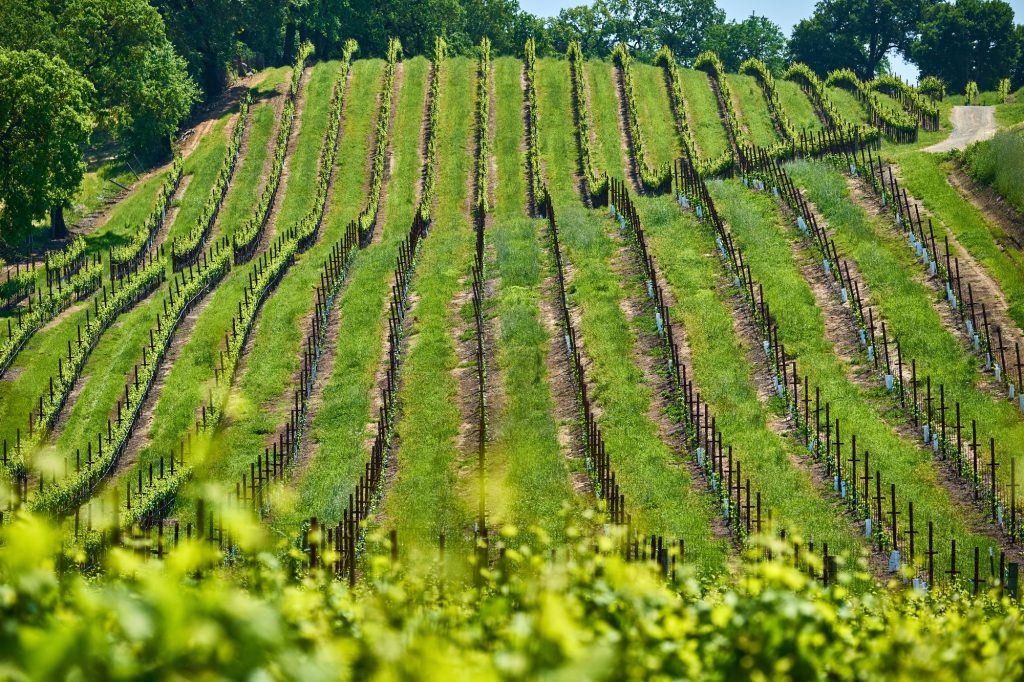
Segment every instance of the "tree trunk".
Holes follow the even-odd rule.
[[[51,235],[53,239],[62,239],[66,237],[68,232],[64,216],[64,209],[63,205],[52,206],[50,210]]]

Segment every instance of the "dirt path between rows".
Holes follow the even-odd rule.
[[[955,106],[952,110],[951,119],[953,126],[953,131],[947,139],[924,149],[923,151],[937,153],[946,152],[956,149],[964,149],[970,144],[992,138],[998,129],[995,117],[996,106]]]
[[[637,158],[632,132],[627,120],[627,103],[625,91],[625,81],[622,67],[613,67],[615,84],[617,121],[618,123],[622,150],[627,159],[625,170],[628,182],[638,194],[643,194],[643,188],[639,174],[639,165],[642,161]],[[614,169],[607,169],[610,174]]]
[[[825,277],[819,268],[806,262],[806,258],[813,258],[809,255],[809,245],[795,245],[794,255],[805,252],[805,258],[797,258],[812,289],[817,303],[825,314],[825,319],[845,317],[845,324],[828,324],[827,334],[847,369],[848,379],[866,389],[871,386],[871,370],[862,364],[859,369],[844,357],[857,347],[856,326],[852,318],[852,308],[848,305],[840,305],[835,297],[839,286],[832,280]],[[990,538],[998,544],[1005,545],[1004,539],[997,528],[987,521],[965,479],[956,476],[951,462],[933,459],[933,469],[942,488],[949,496],[951,506],[964,512],[965,526],[973,533]],[[900,418],[898,408],[872,397],[870,401],[879,410],[889,427],[904,440],[918,448],[922,448],[916,428]],[[856,282],[866,306],[872,298],[871,291],[853,261],[844,261],[852,279]],[[808,206],[818,223],[829,235],[832,231],[828,222],[813,203],[805,197]],[[1017,559],[1024,557],[1015,547],[1004,546]],[[903,366],[903,381],[910,382],[909,369]],[[851,190],[856,188],[856,183],[851,182]],[[839,348],[848,349],[841,354]]]
[[[946,231],[953,259],[950,264],[954,271],[959,273],[962,290],[956,293],[966,302],[973,300],[978,331],[983,335],[982,310],[989,323],[993,344],[998,346],[1001,333],[1003,353],[996,353],[992,359],[1013,375],[1017,372],[1015,346],[1024,346],[1024,335],[1009,315],[1009,304],[998,283],[987,269],[957,238],[947,224]],[[909,273],[913,279],[936,294],[931,304],[947,330],[958,340],[965,352],[974,355],[973,342],[967,333],[966,325],[946,302],[944,284],[939,276],[927,274],[922,265]],[[872,216],[881,221],[881,228],[896,236],[901,234],[887,213],[880,209],[865,181],[847,178],[847,184],[855,201]],[[997,399],[1006,399],[1005,391],[995,382],[993,372],[981,369],[981,380],[977,385]],[[922,202],[908,193],[907,197],[915,211],[925,220],[935,219]],[[898,167],[891,166],[898,182],[903,183]]]

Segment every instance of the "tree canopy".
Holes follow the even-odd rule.
[[[93,125],[89,102],[94,93],[91,84],[59,57],[51,57],[38,50],[16,51],[0,49],[0,201],[5,209],[0,214],[0,233],[19,233],[54,206],[62,205],[74,195],[84,172],[82,148],[88,141]]]
[[[16,50],[36,49],[60,59],[92,84],[91,104],[98,127],[125,144],[130,151],[141,156],[152,156],[168,150],[167,138],[188,115],[199,94],[188,74],[186,63],[177,53],[165,34],[164,22],[157,9],[144,0],[5,0],[0,16],[0,47]]]
[[[924,12],[928,6],[935,4],[937,0],[821,0],[816,5],[812,16],[799,22],[794,28],[789,47],[792,59],[806,64],[820,73],[849,67],[864,79],[874,78],[887,62],[887,55],[894,51],[907,53]]]
[[[712,26],[709,32],[708,48],[716,51],[728,71],[736,72],[741,63],[750,58],[756,58],[762,61],[774,72],[781,72],[785,64],[787,41],[779,26],[765,17],[753,15],[740,22],[733,21]]]
[[[922,73],[942,78],[953,92],[962,92],[969,81],[976,81],[982,90],[994,89],[1000,80],[1010,76],[1017,65],[1021,50],[1021,35],[1014,23],[1014,13],[1009,4],[1000,0],[958,0],[955,4],[939,3],[930,8],[920,26],[920,36],[910,48],[911,57]]]

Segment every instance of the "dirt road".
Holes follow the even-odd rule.
[[[988,139],[994,136],[998,127],[996,123],[994,106],[954,106],[951,117],[954,129],[948,139],[923,150],[929,152],[944,152],[956,149],[963,149],[971,143]]]

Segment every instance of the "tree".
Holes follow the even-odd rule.
[[[962,92],[969,81],[976,81],[981,90],[994,89],[1000,79],[1010,76],[1016,66],[1021,48],[1019,35],[1014,25],[1014,12],[1009,4],[1000,0],[960,0],[954,4],[939,4],[930,9],[920,27],[920,36],[911,49],[911,58],[924,75],[936,75],[946,82],[952,92]]]
[[[363,33],[364,38],[356,37],[366,54],[385,55],[389,39],[395,35],[401,38],[404,51],[408,54],[431,54],[436,35],[445,38],[453,54],[466,53],[475,47],[464,32],[466,17],[462,0],[421,0],[414,2],[407,0],[393,3],[366,2],[367,9],[355,7],[357,21],[349,25],[358,33]]]
[[[93,125],[89,103],[93,93],[91,84],[59,58],[48,56],[38,50],[16,51],[0,49],[0,203],[3,207],[0,217],[0,233],[19,233],[52,208],[55,215],[54,226],[63,226],[61,209],[74,195],[84,172],[82,148],[88,141]]]
[[[1014,66],[1013,72],[1011,76],[1012,86],[1013,89],[1024,87],[1024,25],[1017,25],[1015,29],[1015,35],[1017,43],[1020,49],[1018,58]]]
[[[572,40],[579,40],[584,55],[588,57],[604,57],[610,54],[616,44],[623,43],[640,59],[651,59],[661,46],[668,46],[683,63],[696,57],[708,44],[708,33],[711,28],[725,21],[725,14],[713,0],[596,0],[592,6],[583,5],[562,10],[550,27],[554,49],[563,52]]]
[[[713,27],[724,23],[726,16],[724,11],[719,8],[714,0],[667,0],[654,3],[654,21],[657,45],[652,47],[655,52],[663,45],[669,47],[678,59],[684,62],[690,61],[703,51],[709,47],[709,34]]]
[[[116,110],[114,133],[131,149],[152,151],[151,155],[170,152],[169,141],[177,130],[181,120],[199,98],[199,91],[193,81],[187,77],[187,69],[184,59],[176,54],[170,43],[166,43],[147,53],[142,64],[138,66],[137,76],[127,86],[122,94],[122,101]]]
[[[241,31],[243,19],[248,19],[255,26],[272,21],[276,30],[280,31],[283,12],[277,2],[251,3],[240,0],[155,0],[155,4],[166,25],[166,34],[178,51],[187,60],[189,74],[199,83],[208,98],[218,94],[227,83],[228,65],[236,55],[236,36]],[[262,8],[259,14],[247,14],[250,3]],[[135,3],[139,0],[113,0],[122,3]]]
[[[762,61],[775,73],[781,72],[785,59],[786,39],[779,26],[765,17],[752,15],[741,22],[731,22],[710,27],[709,36],[709,47],[717,52],[727,70],[733,72],[737,71],[742,62],[750,58],[756,58]]]
[[[510,54],[522,49],[522,43],[515,44],[515,24],[520,11],[518,0],[463,0],[466,14],[465,30],[469,41],[473,44],[479,44],[483,37],[488,37],[492,43],[492,49],[498,53]]]
[[[608,55],[611,49],[604,35],[602,22],[594,8],[585,5],[561,9],[557,17],[552,21],[548,31],[551,37],[552,49],[559,54],[565,54],[570,43],[574,40],[579,40],[582,52],[589,57],[603,57]]]
[[[852,68],[862,79],[874,78],[885,64],[887,55],[894,50],[907,54],[925,8],[935,4],[937,0],[819,0],[812,16],[799,22],[794,28],[789,47],[791,60],[805,63],[820,74],[839,68]]]
[[[0,47],[13,50],[24,50],[35,49],[47,52],[51,52],[49,44],[52,40],[57,11],[48,0],[3,0],[0,4]]]
[[[97,124],[126,143],[131,151],[148,156],[166,149],[166,131],[174,130],[188,114],[196,95],[183,62],[175,57],[165,35],[163,21],[156,9],[142,0],[5,0],[0,5],[0,43],[5,48],[22,51],[36,49],[56,58],[92,83],[89,101]],[[161,130],[157,137],[149,133]],[[163,147],[152,146],[159,141]]]

